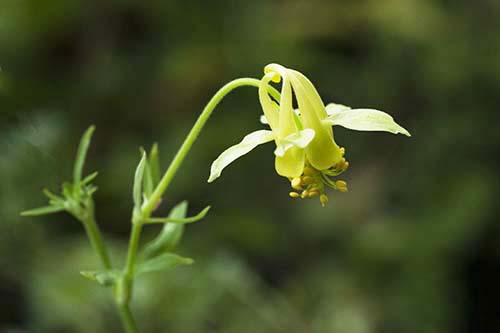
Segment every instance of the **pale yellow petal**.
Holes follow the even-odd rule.
[[[301,175],[303,171],[305,163],[305,154],[304,149],[296,147],[292,147],[287,150],[282,157],[276,156],[275,161],[275,167],[278,174],[282,176],[290,178],[293,177],[297,177]]]
[[[322,119],[326,119],[327,115],[324,105],[316,91],[310,82],[299,72],[288,70],[288,74],[296,96],[303,123],[306,128],[312,128],[316,133],[314,138],[309,144],[306,149],[306,155],[308,160],[315,169],[324,170],[330,168],[341,160],[342,156],[340,149],[334,141],[333,132],[330,126],[322,123]]]
[[[278,107],[274,101],[270,98],[268,91],[269,86],[269,82],[275,78],[276,74],[274,73],[267,73],[261,80],[258,91],[259,95],[259,100],[263,110],[266,119],[273,132],[277,133],[277,129],[279,128],[279,120]]]

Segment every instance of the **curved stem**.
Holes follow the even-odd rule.
[[[122,307],[120,312],[125,324],[128,317],[132,318],[129,324],[134,322],[128,307],[130,300],[133,287],[135,264],[143,223],[142,221],[149,218],[166,190],[170,184],[181,165],[215,108],[226,95],[238,87],[247,86],[259,87],[260,80],[252,78],[239,78],[228,83],[221,88],[216,93],[207,104],[198,118],[179,149],[159,183],[141,210],[141,214],[142,220],[133,222],[130,238],[126,264],[124,272],[124,288],[117,297],[121,299],[120,303]],[[274,99],[279,100],[281,94],[275,89],[269,86],[269,92]],[[134,325],[130,324],[127,329],[135,327],[135,322]],[[126,331],[129,332],[136,332],[136,330]]]
[[[238,87],[247,86],[259,87],[260,80],[252,78],[240,78],[232,81],[223,86],[212,98],[207,104],[176,154],[170,165],[160,181],[158,185],[150,197],[147,203],[142,210],[142,217],[149,217],[163,194],[167,189],[192,146],[215,108],[223,98],[230,92]],[[280,93],[273,88],[271,86],[269,92],[275,99],[279,100]]]
[[[180,147],[162,178],[150,197],[148,201],[143,207],[140,215],[144,218],[149,217],[169,185],[204,126],[215,108],[219,103],[228,93],[237,88],[243,86],[249,86],[258,87],[261,80],[250,78],[241,78],[232,81],[223,86],[211,99],[205,107]],[[142,226],[142,222],[137,222],[133,224],[130,238],[126,265],[124,274],[126,278],[132,280],[133,276],[136,255],[139,243]]]

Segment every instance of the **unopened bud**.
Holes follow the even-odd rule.
[[[296,199],[294,198],[298,198],[300,197],[299,193],[295,192],[290,192],[289,195],[290,197]]]

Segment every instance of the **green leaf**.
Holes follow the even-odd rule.
[[[116,283],[120,276],[120,272],[116,270],[96,270],[94,271],[81,271],[80,274],[88,279],[92,281],[96,281],[103,286],[107,286],[106,287],[114,285]]]
[[[143,185],[144,189],[144,193],[147,198],[149,198],[153,192],[154,188],[152,175],[150,166],[148,161],[146,161],[146,165],[145,167]]]
[[[141,147],[140,150],[141,154],[145,154],[146,156],[142,185],[143,190],[142,191],[145,197],[148,198],[150,197],[154,189],[153,187],[153,183],[150,166],[149,163],[149,159],[146,151]]]
[[[152,147],[149,156],[147,157],[143,180],[144,192],[146,199],[150,197],[160,180],[160,171],[158,151],[158,145],[155,143]]]
[[[72,198],[75,191],[74,192],[75,187],[74,184],[68,183],[69,182],[64,182],[62,185],[62,192],[65,198]],[[78,187],[77,187],[78,189],[80,188]]]
[[[96,171],[85,177],[81,182],[82,185],[86,185],[90,183],[98,176],[98,172]]]
[[[65,210],[64,206],[60,205],[53,205],[49,206],[46,206],[30,210],[24,211],[21,214],[21,216],[37,216],[51,214],[63,211]]]
[[[210,209],[212,207],[208,206],[207,206],[195,216],[184,218],[172,218],[168,217],[164,218],[149,218],[145,220],[145,222],[150,224],[155,223],[167,223],[180,224],[184,224],[196,222],[204,218]]]
[[[193,264],[194,260],[190,258],[186,258],[172,253],[165,253],[151,259],[145,261],[138,265],[135,272],[136,276],[146,273],[163,271],[164,270],[173,268],[179,265],[188,265]]]
[[[142,185],[146,163],[146,155],[144,152],[140,161],[136,169],[134,180],[133,191],[133,196],[134,204],[135,208],[140,209],[141,204],[142,200]]]
[[[274,153],[276,156],[283,157],[286,151],[294,146],[302,149],[306,148],[308,144],[312,141],[315,135],[315,131],[309,128],[292,134],[279,141],[275,150]]]
[[[49,198],[51,202],[57,203],[64,204],[64,199],[61,197],[52,193],[51,191],[47,189],[43,189],[43,193]]]
[[[93,185],[89,185],[85,187],[86,194],[90,197],[91,196],[98,190],[98,187]]]
[[[323,121],[326,123],[332,125],[339,125],[349,129],[361,131],[383,131],[396,134],[400,133],[410,137],[411,135],[407,130],[395,122],[393,118],[388,114],[379,110],[369,109],[354,109],[338,104],[330,104],[326,106],[328,114],[331,114]]]
[[[95,130],[95,126],[93,125],[86,130],[81,139],[80,144],[78,149],[74,166],[73,175],[73,180],[75,185],[80,183],[82,176],[83,169],[87,153],[91,140],[93,134]]]
[[[156,238],[149,242],[145,247],[142,256],[143,258],[148,259],[157,255],[165,252],[174,249],[182,237],[184,229],[184,224],[176,224],[168,223],[163,226],[161,231]],[[187,213],[188,203],[187,201],[183,201],[175,206],[169,213],[168,217],[174,219],[180,219],[185,217]]]
[[[233,146],[224,151],[212,164],[211,167],[210,176],[208,180],[209,183],[212,182],[220,176],[224,168],[240,157],[248,153],[256,147],[261,144],[263,144],[274,140],[274,135],[272,131],[266,130],[259,130],[246,135],[240,143]]]
[[[151,177],[153,182],[153,186],[157,186],[157,185],[160,181],[160,165],[158,148],[158,144],[156,142],[152,147],[149,155],[148,164],[150,169]]]

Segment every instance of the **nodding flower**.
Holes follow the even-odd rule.
[[[344,105],[331,103],[325,106],[315,87],[302,73],[277,64],[269,64],[264,69],[264,75],[259,84],[259,100],[263,110],[262,123],[269,125],[270,130],[257,130],[245,136],[241,142],[227,149],[212,163],[210,176],[207,182],[211,182],[219,177],[223,169],[238,158],[246,154],[261,144],[274,141],[276,146],[274,151],[276,172],[282,176],[288,178],[294,191],[288,194],[293,198],[305,198],[318,197],[323,206],[329,201],[324,188],[328,186],[342,192],[348,191],[346,181],[332,179],[345,171],[349,165],[345,158],[345,149],[338,146],[334,139],[332,125],[339,125],[350,129],[362,131],[383,131],[410,136],[408,131],[396,123],[390,115],[374,109],[352,109]],[[278,101],[269,95],[270,82],[281,83],[281,93]],[[293,104],[294,95],[298,108],[294,111]]]

